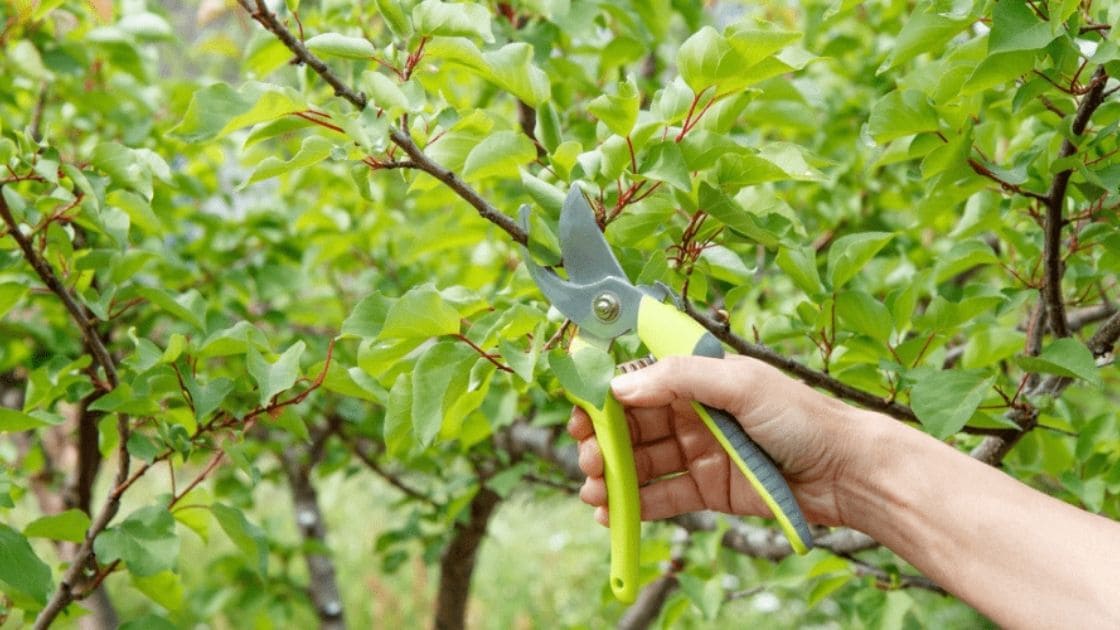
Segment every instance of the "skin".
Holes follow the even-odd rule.
[[[626,407],[638,476],[643,520],[656,520],[696,510],[714,510],[733,514],[769,516],[768,510],[691,408],[693,399],[729,411],[781,467],[809,522],[862,530],[904,558],[930,578],[1002,626],[1014,628],[1120,628],[1120,523],[1086,512],[1041,493],[915,429],[883,415],[847,405],[790,378],[770,366],[750,358],[670,357],[642,370],[617,377],[612,383],[613,394]],[[579,443],[579,465],[587,477],[579,496],[596,509],[595,519],[605,525],[607,517],[603,462],[589,418],[579,409],[574,409],[568,430]]]

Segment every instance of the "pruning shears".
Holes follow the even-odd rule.
[[[573,185],[561,209],[558,238],[567,279],[533,261],[528,249],[522,246],[522,257],[533,280],[555,308],[579,327],[568,349],[573,354],[590,345],[607,351],[614,338],[634,331],[655,359],[673,355],[697,355],[722,359],[725,353],[718,339],[674,304],[664,301],[673,295],[663,286],[635,286],[628,279],[599,228],[589,204],[577,186]],[[617,599],[626,603],[634,601],[638,586],[638,555],[640,539],[640,513],[637,479],[628,426],[621,405],[608,393],[601,407],[568,392],[569,399],[589,413],[603,457],[608,497],[611,546],[610,586]],[[770,456],[749,437],[733,415],[693,401],[696,412],[771,511],[795,552],[804,554],[813,545],[811,532],[791,489]],[[522,206],[519,219],[524,230],[529,231],[529,207]]]

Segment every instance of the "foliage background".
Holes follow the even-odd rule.
[[[553,222],[566,187],[581,181],[632,279],[667,282],[723,341],[842,397],[917,425],[1036,487],[1094,512],[1120,518],[1120,437],[1110,363],[1120,324],[1114,304],[1120,259],[1117,73],[1119,2],[1000,0],[737,2],[535,0],[452,4],[412,1],[267,3],[20,0],[0,12],[0,153],[4,224],[0,246],[0,618],[6,628],[25,624],[154,627],[470,625],[476,627],[727,626],[976,626],[986,621],[856,531],[820,532],[821,549],[797,558],[766,522],[695,515],[644,527],[642,599],[627,611],[605,589],[607,537],[574,498],[573,448],[561,430],[569,412],[552,369],[564,329],[519,265],[514,209],[532,204],[534,255],[556,262]],[[623,342],[619,360],[640,351]]]

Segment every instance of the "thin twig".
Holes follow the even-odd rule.
[[[406,127],[389,126],[390,140],[399,147],[410,157],[416,168],[427,173],[443,183],[460,197],[476,209],[480,216],[493,223],[506,232],[518,243],[525,245],[528,241],[526,232],[511,218],[493,206],[455,173],[428,157],[414,142]],[[298,61],[306,64],[334,89],[335,95],[345,99],[358,109],[364,109],[369,103],[365,95],[350,88],[320,59],[304,46],[268,7],[264,0],[255,0],[255,5],[248,0],[237,0],[239,4],[249,15],[277,37],[295,56]]]

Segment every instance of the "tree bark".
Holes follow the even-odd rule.
[[[483,486],[469,504],[469,520],[456,524],[453,537],[443,553],[440,565],[441,569],[434,626],[438,630],[460,630],[465,628],[467,606],[471,580],[480,546],[485,536],[489,521],[501,498],[497,493]]]
[[[302,463],[301,451],[291,449],[284,452],[282,459],[292,495],[295,520],[303,542],[303,553],[309,576],[307,591],[317,613],[320,628],[327,630],[341,630],[346,627],[341,598],[334,565],[326,546],[326,529],[316,489],[310,479],[311,466]]]

